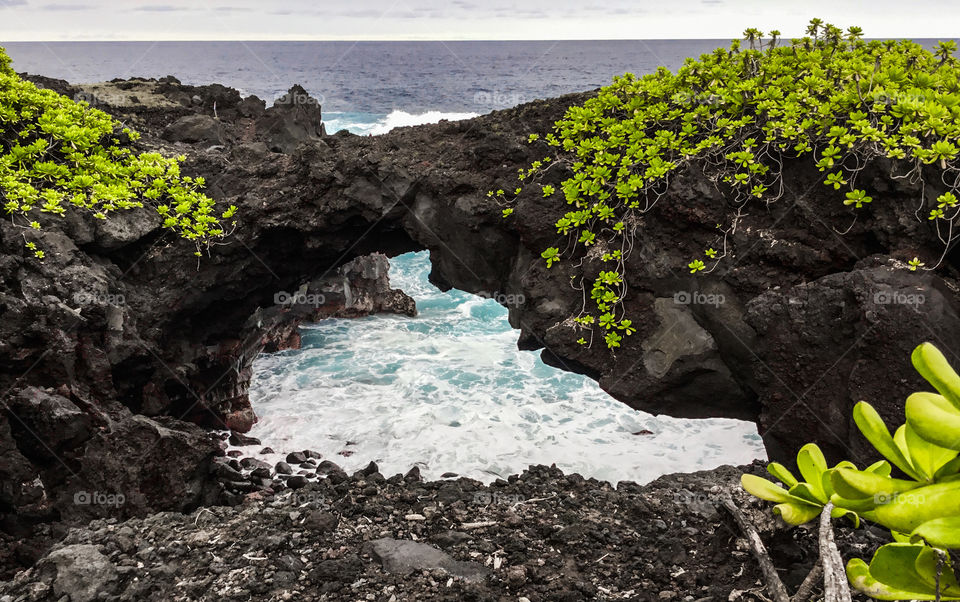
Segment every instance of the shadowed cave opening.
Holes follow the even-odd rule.
[[[556,464],[562,470],[609,481],[630,480],[646,482],[668,473],[712,468],[724,464],[740,464],[767,457],[754,423],[728,419],[691,420],[652,415],[631,409],[603,391],[591,378],[546,365],[538,352],[517,350],[517,333],[507,322],[507,309],[496,300],[454,289],[444,292],[429,282],[430,254],[424,250],[391,258],[390,283],[416,299],[419,316],[378,315],[352,319],[329,319],[301,326],[302,348],[261,355],[255,362],[249,398],[261,421],[249,433],[276,451],[276,461],[292,451],[314,450],[351,472],[374,460],[385,474],[404,472],[417,465],[426,478],[438,478],[448,471],[487,482],[519,472],[531,464]],[[525,301],[517,295],[500,299],[508,304]]]

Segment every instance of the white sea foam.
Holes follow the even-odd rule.
[[[386,133],[393,129],[398,127],[419,125],[424,124],[436,123],[442,120],[457,121],[472,118],[478,116],[478,113],[448,113],[437,111],[429,111],[424,113],[414,114],[399,110],[394,110],[374,126],[369,133],[375,135]]]
[[[327,131],[331,134],[344,129],[359,135],[377,135],[384,134],[395,128],[400,127],[436,123],[442,120],[456,121],[476,117],[478,113],[429,111],[422,113],[411,113],[400,110],[395,110],[386,115],[363,113],[332,113],[325,115],[325,123]]]
[[[449,471],[486,481],[518,472],[532,464],[556,464],[564,470],[607,480],[649,481],[664,474],[746,462],[766,456],[754,424],[730,420],[684,420],[639,413],[609,397],[591,379],[545,366],[536,353],[516,350],[517,333],[506,323],[506,310],[494,302],[457,291],[443,293],[425,281],[430,261],[425,253],[393,259],[391,282],[418,299],[419,317],[376,316],[354,320],[329,320],[304,328],[304,349],[261,357],[256,363],[251,398],[261,420],[252,433],[279,453],[312,448],[352,471],[374,459],[385,474],[404,472],[416,464],[431,479]]]

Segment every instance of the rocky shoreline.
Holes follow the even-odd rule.
[[[548,152],[541,143],[527,144],[527,133],[544,131],[586,93],[530,103],[470,120],[406,128],[373,138],[324,132],[319,104],[297,86],[271,107],[223,86],[185,86],[175,79],[114,81],[85,87],[34,76],[32,81],[104,109],[142,133],[141,148],[187,156],[183,171],[206,179],[210,196],[239,208],[236,232],[198,262],[190,245],[164,234],[150,210],[125,212],[103,223],[73,211],[62,220],[44,220],[40,241],[48,257],[40,264],[25,252],[19,230],[0,222],[0,391],[4,391],[0,433],[0,577],[34,564],[72,528],[103,520],[68,536],[84,543],[126,528],[122,537],[134,539],[160,521],[196,526],[211,517],[237,531],[240,514],[273,517],[262,528],[283,538],[281,515],[269,512],[272,486],[291,482],[252,462],[236,471],[214,431],[247,432],[257,419],[247,394],[257,353],[298,346],[297,324],[326,317],[415,312],[413,301],[386,281],[386,256],[429,249],[435,285],[524,298],[508,310],[523,349],[541,349],[547,363],[589,375],[620,401],[645,411],[684,417],[731,417],[756,421],[771,457],[789,462],[800,444],[816,440],[832,459],[873,459],[849,419],[854,402],[867,398],[890,420],[900,417],[903,397],[922,386],[907,358],[923,339],[943,343],[960,339],[960,306],[952,251],[937,272],[907,272],[907,259],[939,257],[943,249],[934,227],[914,214],[917,185],[894,176],[889,165],[873,165],[860,174],[862,187],[879,199],[856,220],[819,182],[820,173],[800,163],[785,166],[787,196],[744,217],[729,238],[733,258],[717,273],[692,277],[683,266],[712,240],[725,200],[695,167],[673,181],[663,202],[645,216],[645,237],[630,259],[628,313],[638,316],[637,331],[617,353],[577,345],[568,317],[582,300],[563,269],[546,269],[539,252],[557,243],[555,209],[533,194],[521,197],[509,221],[486,192],[516,180],[516,171]],[[750,557],[726,565],[737,544],[730,543],[699,569],[710,578],[693,586],[673,569],[648,567],[621,547],[628,526],[605,522],[628,510],[633,489],[660,496],[657,486],[608,488],[572,477],[549,476],[551,486],[599,504],[613,554],[638,575],[615,586],[638,598],[723,599],[757,581]],[[560,588],[540,590],[529,600],[604,597],[609,582],[596,575],[585,590],[562,577],[565,559],[537,577]],[[110,596],[139,595],[128,570],[138,548],[98,549],[114,570],[88,548],[79,551],[116,578]],[[324,491],[343,485],[335,508],[351,518],[372,486],[363,477],[344,480],[316,479],[295,491]],[[645,524],[637,537],[643,553],[669,548],[694,515],[680,504],[668,539]],[[39,566],[11,586],[26,599],[47,599],[50,571]],[[514,591],[487,580],[457,593],[478,599]],[[401,477],[390,495],[420,497],[444,484],[410,484]],[[536,524],[565,525],[558,502],[522,506],[545,509]],[[576,554],[584,554],[583,574],[606,570],[590,547],[575,539]],[[407,534],[394,514],[375,503],[393,538]],[[92,494],[124,498],[123,505],[77,503],[77,495]],[[503,493],[540,498],[550,493],[538,485]],[[723,593],[709,589],[718,575],[736,575]],[[425,506],[409,501],[396,506],[425,518]],[[595,275],[601,263],[590,258],[581,269]],[[802,530],[778,530],[779,538],[803,537]],[[251,583],[265,584],[266,572],[251,571]],[[363,575],[371,566],[358,559],[353,574]],[[536,536],[551,543],[552,531],[542,526]],[[441,512],[454,527],[467,519]],[[556,169],[544,183],[558,183],[564,175]],[[72,550],[50,560],[70,564]],[[157,582],[175,581],[161,566]],[[718,470],[713,477],[728,482],[731,471]],[[607,491],[609,500],[597,502],[593,490]],[[305,555],[319,539],[295,550]],[[358,539],[350,554],[363,558]],[[652,509],[637,520],[656,521]],[[470,561],[466,547],[455,561]],[[586,515],[580,501],[573,515]]]
[[[668,476],[643,486],[625,482],[612,485],[540,465],[487,486],[466,478],[421,483],[416,471],[387,478],[373,464],[351,476],[332,470],[325,479],[274,495],[250,494],[238,506],[201,508],[188,514],[166,512],[127,521],[100,519],[69,533],[37,566],[0,585],[0,601],[11,602],[70,600],[74,602],[142,600],[337,600],[414,601],[418,600],[543,601],[613,600],[706,602],[767,600],[755,561],[732,519],[717,504],[724,491],[729,491],[759,529],[790,590],[796,589],[818,557],[815,529],[785,528],[762,503],[737,490],[741,471],[760,472],[760,465]],[[847,555],[865,555],[883,534],[837,526],[838,546]]]

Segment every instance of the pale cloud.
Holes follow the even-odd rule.
[[[99,7],[97,6],[86,4],[45,4],[38,7],[42,10],[49,11],[83,11],[99,9]]]
[[[815,15],[843,27],[861,25],[869,37],[955,37],[955,24],[960,22],[960,4],[941,0],[914,0],[907,11],[902,0],[874,0],[870,3],[809,0],[801,4],[793,0],[611,0],[527,0],[519,5],[513,0],[355,0],[348,2],[324,0],[91,0],[72,2],[61,0],[46,4],[17,0],[0,0],[0,40],[137,39],[145,40],[224,39],[269,40],[304,39],[666,39],[689,38],[734,39],[747,27],[782,30],[785,38],[802,35],[806,22]]]
[[[185,10],[185,8],[183,7],[171,5],[144,5],[146,6],[133,7],[132,11],[153,12],[176,12]]]

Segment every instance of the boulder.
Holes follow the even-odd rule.
[[[256,96],[249,96],[245,98],[238,104],[237,109],[239,113],[242,117],[253,118],[258,118],[262,116],[266,110],[266,102]]]
[[[903,423],[905,398],[913,392],[932,389],[915,371],[909,358],[914,347],[925,341],[932,341],[954,360],[955,341],[960,340],[960,309],[954,284],[933,273],[908,271],[883,264],[825,276],[811,282],[767,292],[748,302],[747,320],[756,331],[762,346],[752,366],[761,408],[759,428],[771,457],[788,459],[806,442],[817,441],[832,460],[854,459],[861,463],[880,458],[863,437],[852,420],[853,405],[864,399],[876,407],[892,429]]]
[[[20,451],[35,461],[47,466],[58,465],[63,461],[61,456],[85,442],[94,434],[93,421],[90,416],[71,401],[63,396],[45,391],[36,387],[27,387],[16,394],[8,404],[7,409],[13,419],[8,422]]]
[[[163,138],[171,142],[202,143],[216,145],[224,143],[222,127],[219,121],[211,115],[203,114],[192,114],[183,117],[166,127],[162,134]]]
[[[57,549],[46,556],[38,567],[39,572],[51,575],[53,592],[58,596],[70,597],[71,602],[92,602],[99,599],[101,594],[109,593],[118,586],[119,574],[116,568],[104,554],[95,545],[69,545]]]
[[[464,561],[456,561],[449,554],[425,543],[387,538],[381,538],[369,542],[368,550],[380,563],[385,571],[405,575],[415,571],[440,569],[456,577],[460,577],[468,581],[482,581],[490,571],[479,563]]]
[[[291,154],[301,143],[319,141],[325,134],[322,120],[320,103],[312,97],[300,85],[295,85],[284,95],[277,99],[271,107],[263,112],[256,121],[256,133],[258,138],[266,143],[272,152]]]
[[[215,440],[198,427],[167,417],[150,418],[126,413],[111,421],[107,429],[96,432],[74,455],[82,458],[74,471],[64,474],[61,466],[52,466],[45,474],[45,480],[57,485],[50,493],[55,495],[56,505],[65,520],[88,520],[94,517],[129,517],[161,510],[189,511],[202,504],[209,504],[215,500],[217,491],[216,482],[211,472],[217,446]]]
[[[239,446],[245,446],[260,445],[261,441],[254,437],[247,436],[240,432],[231,432],[228,441],[230,445]]]

